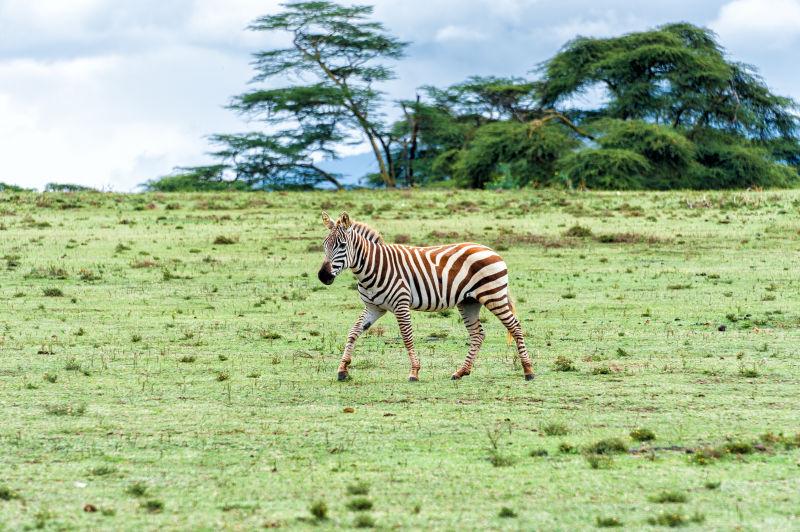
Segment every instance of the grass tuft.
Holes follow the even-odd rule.
[[[630,437],[635,441],[642,442],[646,442],[653,441],[657,438],[655,434],[652,430],[645,428],[640,427],[635,429],[630,432]]]
[[[569,358],[562,355],[563,356],[558,356],[554,362],[554,367],[555,371],[566,372],[577,371],[573,360]]]
[[[688,498],[686,494],[682,492],[671,490],[665,490],[657,493],[648,497],[651,502],[663,504],[664,503],[684,503],[688,501]]]
[[[518,516],[516,512],[512,509],[508,507],[502,507],[498,513],[498,517],[503,518],[515,518]]]
[[[309,512],[315,520],[320,521],[326,520],[328,516],[328,508],[327,504],[323,501],[319,500],[312,503],[309,508]]]
[[[5,485],[0,485],[0,500],[4,501],[8,501],[16,499],[20,499],[19,493],[13,490],[9,487]]]
[[[366,514],[358,514],[354,520],[353,526],[356,528],[375,528],[376,524],[375,520],[370,515]]]
[[[356,497],[350,500],[346,505],[349,510],[354,511],[367,511],[372,509],[373,505],[372,501],[366,497],[360,496],[362,497]]]
[[[624,453],[628,450],[624,442],[618,438],[608,438],[597,441],[586,448],[587,453],[598,455],[608,455]]]
[[[347,486],[347,490],[348,494],[353,495],[360,495],[364,496],[369,494],[369,486],[366,482],[360,481],[356,483]]]
[[[622,527],[624,523],[619,519],[615,517],[602,517],[598,516],[595,521],[597,528],[609,528]]]

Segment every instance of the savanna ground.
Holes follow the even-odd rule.
[[[136,529],[375,526],[382,528],[575,530],[619,524],[632,528],[678,525],[689,528],[800,529],[800,279],[800,192],[793,191],[710,193],[426,192],[428,191],[217,195],[5,194],[0,196],[0,409],[0,527]],[[321,208],[374,224],[389,240],[425,244],[472,240],[495,246],[509,263],[512,290],[534,359],[538,378],[527,384],[499,321],[484,311],[487,338],[472,375],[457,383],[448,378],[466,354],[466,333],[456,312],[414,315],[415,337],[422,362],[421,383],[407,383],[408,363],[393,317],[388,315],[358,342],[349,383],[336,382],[336,367],[346,334],[361,309],[350,272],[324,288],[315,277],[321,261]]]

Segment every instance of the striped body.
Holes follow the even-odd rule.
[[[484,334],[478,318],[481,306],[485,306],[505,325],[516,344],[526,379],[532,378],[533,373],[521,329],[508,292],[508,272],[506,264],[498,254],[489,248],[478,244],[464,243],[427,247],[419,247],[384,243],[379,233],[363,224],[351,222],[345,213],[335,224],[323,214],[323,220],[331,231],[324,243],[326,259],[319,273],[320,281],[329,285],[343,269],[350,267],[358,280],[358,290],[365,305],[364,311],[351,329],[339,369],[339,379],[347,377],[352,352],[356,339],[387,311],[396,315],[412,367],[410,380],[417,380],[420,364],[415,354],[410,317],[410,310],[438,311],[457,306],[470,336],[470,349],[464,364],[453,375],[454,380],[470,374],[474,359],[484,339]]]
[[[468,243],[428,247],[419,247],[400,245],[385,245],[355,241],[352,248],[359,259],[354,260],[352,269],[358,280],[358,290],[363,301],[392,312],[398,306],[407,304],[412,310],[438,311],[454,307],[466,299],[477,299],[482,295],[497,294],[506,301],[508,281],[506,264],[498,254],[484,246]]]

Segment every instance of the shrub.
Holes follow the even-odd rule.
[[[327,519],[328,508],[326,503],[323,501],[316,501],[309,506],[309,511],[313,517],[317,520],[321,521]]]
[[[623,453],[627,452],[627,448],[624,442],[618,438],[608,438],[596,442],[587,447],[586,451],[591,454],[604,455]]]
[[[723,447],[723,450],[731,454],[743,455],[746,454],[752,454],[755,450],[752,444],[748,442],[740,441],[727,442]]]
[[[644,177],[651,172],[652,168],[646,158],[632,151],[623,149],[600,149],[587,148],[571,154],[563,158],[559,163],[561,169],[574,185],[582,184],[591,189],[618,189],[625,190],[642,188],[644,183]]]
[[[149,499],[151,500],[144,501],[141,505],[143,509],[150,513],[159,513],[164,510],[164,505],[163,501],[155,499]]]
[[[20,497],[18,493],[9,487],[4,485],[0,485],[0,500],[5,501],[9,501],[13,499],[19,499]]]
[[[615,517],[599,517],[599,515],[596,519],[596,526],[599,528],[603,528],[622,527],[623,525],[622,521]]]
[[[517,517],[517,513],[512,509],[507,507],[502,507],[498,513],[498,517],[503,518],[515,518]]]
[[[589,453],[584,456],[592,469],[608,469],[612,466],[613,462],[610,456]]]
[[[125,491],[130,495],[137,497],[143,497],[147,492],[147,485],[140,481],[137,481],[128,486]]]
[[[647,498],[652,502],[657,503],[683,503],[687,502],[688,498],[686,494],[681,492],[675,491],[662,491],[658,493],[653,495]]]
[[[554,363],[554,368],[556,371],[567,372],[572,371],[576,371],[576,367],[574,365],[573,360],[562,355],[557,357]]]
[[[655,433],[649,429],[640,427],[635,429],[630,432],[630,436],[633,440],[637,441],[642,442],[652,441],[656,439]]]
[[[219,235],[214,239],[213,243],[217,245],[230,245],[234,244],[238,242],[238,237]]]
[[[566,425],[562,423],[556,422],[550,422],[541,426],[540,428],[543,433],[548,436],[562,436],[568,434],[568,429]]]
[[[564,236],[569,237],[584,238],[588,238],[593,236],[593,232],[590,228],[579,225],[574,225],[564,232]]]
[[[695,165],[695,145],[678,131],[668,126],[648,123],[638,120],[615,120],[609,119],[601,122],[600,127],[605,131],[598,142],[603,148],[612,149],[629,150],[644,157],[650,165],[651,171],[641,175],[640,188],[656,189],[689,188],[696,185],[691,181],[692,170]]]
[[[373,505],[372,501],[365,497],[356,497],[347,502],[347,508],[353,511],[366,511],[372,509]]]
[[[347,487],[348,494],[353,495],[367,495],[369,492],[369,485],[364,482],[357,482],[359,483],[352,484]]]
[[[354,523],[354,528],[374,528],[376,524],[374,520],[370,515],[364,514],[360,514],[355,517]]]
[[[506,122],[492,122],[479,127],[465,149],[456,152],[455,158],[451,153],[447,158],[447,163],[453,160],[452,172],[457,184],[474,188],[497,187],[507,188],[525,186],[533,182],[541,184],[550,184],[554,182],[556,171],[556,161],[579,144],[573,136],[567,135],[561,127],[554,125],[531,128],[526,124],[513,121]]]

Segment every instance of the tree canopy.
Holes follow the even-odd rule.
[[[179,170],[174,174],[148,183],[148,187],[188,186],[194,179],[206,182],[199,187],[239,187],[250,189],[305,187],[325,182],[340,188],[339,177],[324,171],[318,161],[334,157],[344,144],[366,142],[375,157],[377,172],[367,178],[374,185],[485,187],[566,186],[616,189],[735,188],[797,185],[800,165],[800,108],[791,98],[773,94],[753,66],[730,60],[711,31],[683,22],[609,38],[575,37],[533,71],[530,79],[512,76],[474,76],[448,87],[421,86],[416,97],[388,104],[377,86],[394,76],[388,62],[402,58],[406,44],[389,34],[380,22],[371,21],[371,6],[344,6],[331,1],[284,3],[282,12],[258,18],[250,29],[289,34],[292,46],[255,53],[253,82],[260,86],[233,98],[229,107],[263,126],[259,132],[212,135],[217,165]],[[592,105],[577,104],[586,95]]]

